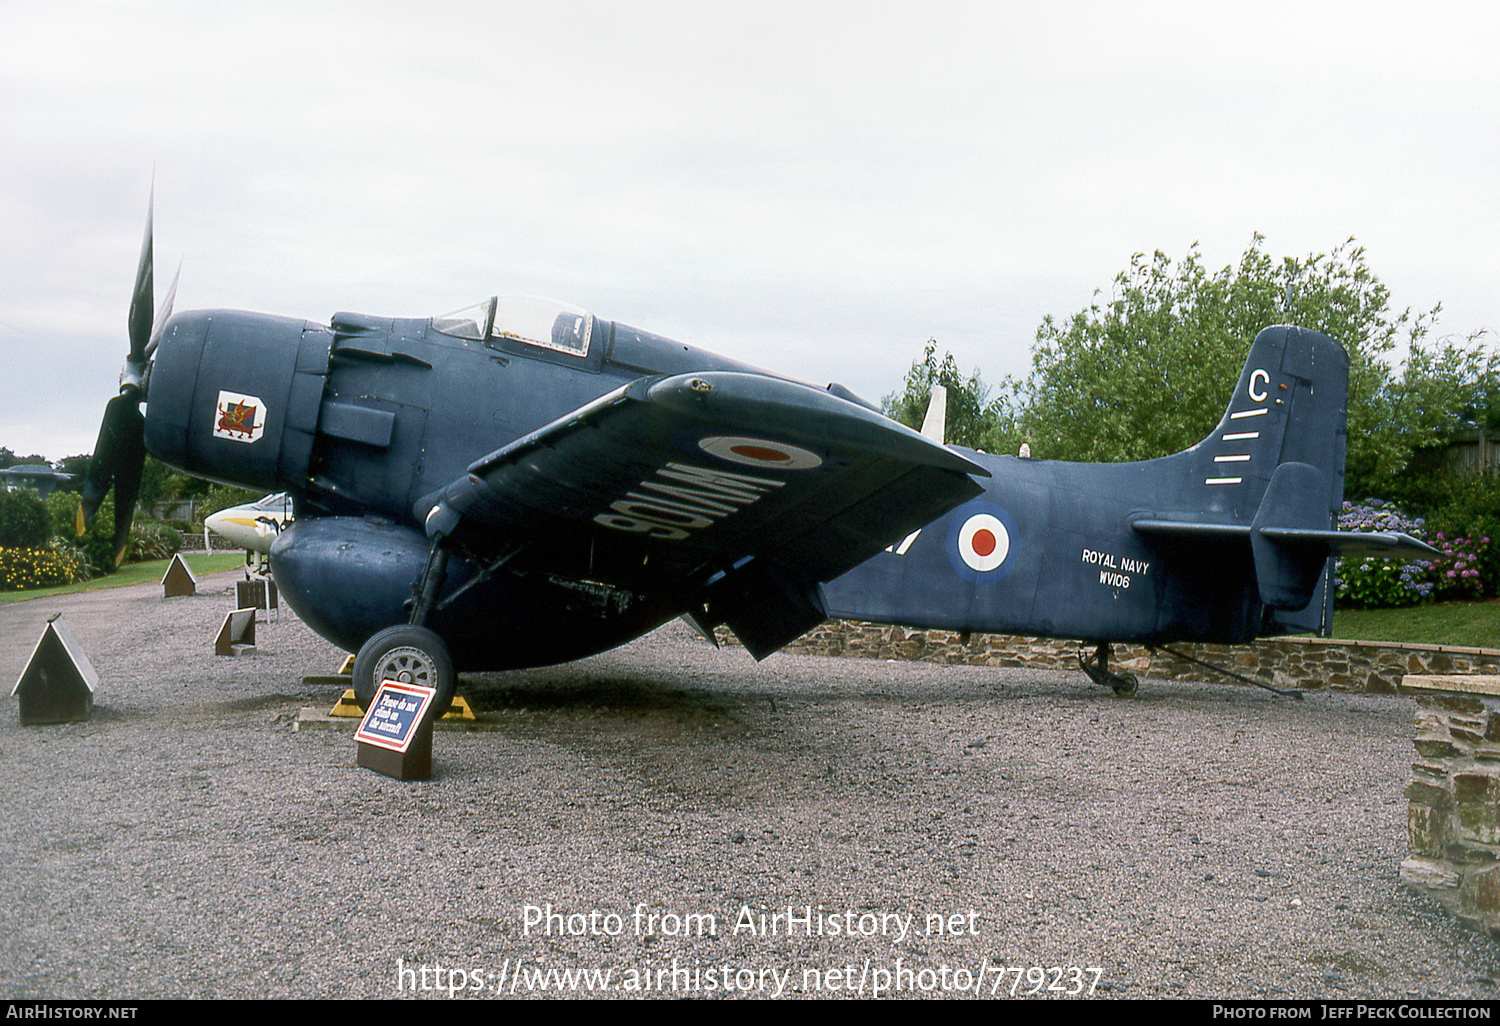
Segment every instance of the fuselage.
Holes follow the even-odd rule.
[[[339,313],[329,325],[236,311],[198,311],[178,314],[168,323],[151,372],[145,439],[149,452],[191,474],[243,487],[293,493],[298,516],[377,515],[399,524],[412,524],[415,500],[448,483],[487,454],[638,377],[696,370],[765,371],[613,322],[594,320],[588,349],[582,354],[543,347],[512,338],[473,339],[435,329],[432,319],[391,319]]]
[[[1232,543],[1188,546],[1144,538],[1129,528],[1132,518],[1155,512],[1171,501],[1166,469],[1147,463],[1092,465],[996,456],[960,449],[963,454],[992,471],[983,496],[957,508],[826,587],[831,615],[918,627],[1087,639],[1132,639],[1146,642],[1191,639],[1237,642],[1253,638],[1263,625],[1248,548]]]
[[[535,304],[500,308],[493,299],[470,316],[400,320],[339,313],[329,325],[230,311],[186,312],[168,322],[150,375],[145,440],[150,452],[189,473],[242,486],[291,493],[297,519],[272,546],[272,567],[286,601],[319,633],[352,652],[377,631],[406,622],[433,543],[427,519],[457,482],[479,481],[488,456],[541,430],[574,423],[588,405],[642,379],[723,371],[765,375],[753,367],[569,308]],[[1071,464],[953,451],[971,460],[970,480],[984,492],[837,579],[822,578],[828,613],[879,622],[1105,640],[1241,642],[1263,633],[1310,628],[1282,606],[1269,611],[1247,535],[1273,477],[1288,460],[1306,471],[1312,484],[1296,527],[1327,528],[1342,494],[1344,351],[1324,337],[1278,328],[1257,338],[1218,430],[1197,446],[1165,459],[1118,465]],[[570,505],[566,482],[547,482],[560,488],[558,526],[534,523],[522,533],[506,520],[452,535],[452,559],[429,624],[445,640],[459,669],[503,669],[571,660],[616,646],[702,605],[703,598],[667,579],[594,572],[593,550],[568,524],[636,527],[637,505],[608,516]],[[706,529],[750,499],[698,498],[669,512],[663,483],[652,499],[659,515]],[[1318,573],[1326,552],[1299,558]],[[558,558],[570,545],[587,559]],[[616,447],[591,459],[629,456]],[[668,522],[657,533],[686,535]]]

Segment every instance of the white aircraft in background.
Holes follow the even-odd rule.
[[[222,510],[204,519],[205,532],[212,531],[239,547],[266,556],[279,532],[293,520],[292,504],[288,493],[275,493],[249,503]]]

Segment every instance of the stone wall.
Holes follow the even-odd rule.
[[[1461,920],[1500,937],[1500,676],[1484,675],[1467,676],[1413,675],[1406,678],[1401,691],[1417,699],[1415,748],[1417,757],[1407,791],[1409,856],[1401,865],[1401,878],[1411,888],[1433,896]]]
[[[1325,689],[1394,693],[1406,674],[1500,674],[1500,650],[1288,637],[1239,646],[1175,644],[1169,648],[1282,688]],[[1078,670],[1079,641],[976,634],[966,637],[950,631],[916,629],[832,619],[786,647],[786,651],[806,654],[1008,667]],[[1162,679],[1218,680],[1213,672],[1159,650],[1153,653],[1139,646],[1115,645],[1110,668]],[[720,628],[720,638],[733,642],[732,634]]]

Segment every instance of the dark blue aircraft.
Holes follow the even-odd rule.
[[[116,547],[123,553],[146,451],[187,473],[228,484],[292,494],[296,521],[276,538],[270,561],[283,597],[317,633],[356,654],[354,690],[367,703],[383,678],[426,684],[451,697],[457,671],[503,670],[569,661],[620,645],[680,616],[706,633],[726,624],[759,660],[830,616],[973,632],[1009,632],[1082,639],[1096,650],[1082,665],[1096,681],[1129,692],[1135,680],[1108,670],[1110,642],[1249,641],[1261,635],[1327,629],[1330,555],[1338,551],[1431,551],[1407,535],[1344,535],[1332,529],[1343,486],[1347,354],[1326,336],[1290,327],[1267,328],[1255,341],[1219,428],[1194,449],[1155,461],[1091,466],[992,455],[951,446],[891,421],[840,386],[812,387],[554,302],[493,298],[448,316],[402,320],[339,312],[326,324],[234,311],[171,312],[175,283],[155,321],[150,218],[129,319],[130,346],[119,395],[109,403],[83,495],[88,518],[116,487]]]

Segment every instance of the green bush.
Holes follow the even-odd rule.
[[[1483,538],[1500,539],[1500,472],[1492,471],[1478,477],[1448,477],[1441,492],[1432,497],[1437,503],[1426,517],[1432,530],[1441,533],[1446,539],[1469,538],[1472,558],[1471,568],[1477,570],[1478,587],[1465,590],[1471,596],[1494,597],[1500,594],[1500,545],[1480,542]]]
[[[182,548],[182,533],[171,526],[160,522],[134,523],[132,528],[126,556],[126,562],[139,562],[168,559]]]
[[[52,534],[46,507],[36,493],[22,489],[14,491],[0,491],[0,547],[39,549],[46,545]]]
[[[81,505],[80,494],[73,492],[55,491],[44,500],[52,537],[73,542],[77,541],[76,524]]]
[[[1340,558],[1336,561],[1335,580],[1336,598],[1339,604],[1361,608],[1391,608],[1414,605],[1430,597],[1434,590],[1430,575],[1430,564],[1423,560],[1404,561],[1400,560]],[[1372,498],[1356,505],[1345,500],[1338,522],[1339,530],[1362,532],[1401,532],[1423,539],[1426,526],[1424,520],[1410,518],[1393,503]]]
[[[132,524],[123,562],[128,563],[167,559],[181,549],[183,534],[169,525],[155,522],[138,520]],[[104,500],[79,544],[94,574],[100,576],[112,574],[116,570],[114,543],[114,501],[112,495]]]
[[[1491,546],[1491,538],[1486,535],[1467,534],[1454,536],[1440,531],[1433,535],[1431,543],[1442,553],[1432,559],[1430,573],[1439,599],[1474,600],[1482,598],[1486,592],[1486,584],[1480,564]]]
[[[97,576],[82,547],[67,539],[57,538],[50,543],[49,549],[69,565],[72,580],[67,583],[75,583],[90,580]]]
[[[1391,608],[1433,600],[1475,600],[1495,595],[1500,588],[1500,554],[1491,539],[1500,536],[1500,478],[1493,474],[1479,479],[1452,479],[1443,487],[1445,504],[1425,518],[1410,518],[1394,503],[1370,498],[1358,506],[1345,501],[1339,523],[1341,530],[1406,532],[1431,544],[1440,551],[1430,559],[1405,561],[1370,559],[1339,559],[1336,572],[1337,598],[1341,604],[1369,608]]]
[[[1429,584],[1420,583],[1425,576],[1425,568],[1415,568],[1415,564],[1403,564],[1395,560],[1367,559],[1358,561],[1341,559],[1338,566],[1337,599],[1342,604],[1367,609],[1404,607],[1418,604],[1428,593],[1423,588],[1430,588]]]
[[[89,564],[96,575],[107,575],[115,571],[113,536],[114,532],[114,502],[112,493],[102,503],[79,543]]]

